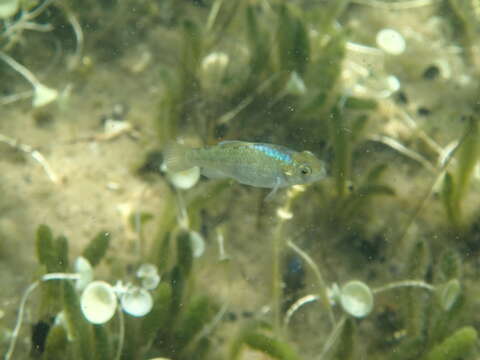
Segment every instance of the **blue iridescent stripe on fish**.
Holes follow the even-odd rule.
[[[291,163],[292,161],[292,157],[288,154],[264,144],[254,144],[253,146],[255,149],[260,151],[264,153],[268,156],[278,160],[283,161],[287,163]]]

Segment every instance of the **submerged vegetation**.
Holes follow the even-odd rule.
[[[22,99],[33,97],[35,125],[49,132],[48,118],[78,112],[67,100],[75,96],[66,80],[80,87],[92,82],[100,68],[112,67],[116,84],[150,78],[159,82],[149,96],[156,108],[150,114],[127,119],[128,108],[119,105],[101,119],[104,132],[87,138],[74,137],[83,124],[69,124],[68,143],[87,143],[94,149],[125,134],[138,145],[137,167],[119,173],[139,180],[136,200],[116,206],[121,218],[109,223],[113,230],[95,233],[97,210],[87,227],[67,229],[68,209],[51,227],[49,215],[24,221],[38,225],[35,241],[29,241],[27,258],[33,274],[21,279],[27,290],[8,301],[19,305],[0,311],[0,343],[7,360],[20,356],[44,359],[330,359],[383,359],[464,360],[478,357],[478,300],[480,285],[476,280],[479,232],[478,183],[479,170],[478,67],[479,4],[475,1],[364,0],[314,1],[259,0],[255,1],[84,1],[82,7],[73,1],[4,0],[0,5],[0,76],[9,80],[0,83],[2,109],[22,109]],[[273,143],[312,152],[328,163],[329,178],[315,183],[279,190],[270,201],[264,201],[267,192],[223,179],[203,181],[197,168],[173,174],[163,164],[163,152],[174,140],[195,146],[210,145],[226,140]],[[18,168],[29,165],[18,153],[33,158],[56,187],[68,187],[68,180],[55,172],[43,150],[23,143],[8,132],[8,118],[0,129],[0,142],[6,159]],[[43,85],[27,66],[49,41],[60,44],[59,61],[68,76],[54,78],[62,92]],[[13,266],[8,257],[18,236],[0,221],[0,262]],[[11,71],[20,73],[33,85],[33,91],[21,93]],[[16,200],[0,198],[1,217],[7,218]],[[152,211],[145,203],[159,192],[160,206]],[[109,191],[134,192],[111,181],[106,181]],[[94,240],[77,244],[56,232]],[[144,95],[130,91],[129,100]],[[124,161],[120,152],[115,162]]]

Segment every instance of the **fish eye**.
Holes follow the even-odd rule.
[[[300,168],[300,172],[303,176],[307,176],[311,174],[311,172],[312,172],[310,167],[305,165],[302,165]]]

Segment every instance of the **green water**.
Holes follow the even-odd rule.
[[[0,352],[5,359],[244,359],[402,359],[446,360],[478,358],[478,284],[479,227],[479,141],[478,106],[480,3],[472,0],[335,1],[227,0],[84,0],[4,0],[0,2],[0,334]],[[310,184],[280,188],[266,201],[270,189],[244,185],[230,179],[206,179],[196,169],[174,174],[163,167],[163,150],[174,141],[196,148],[230,140],[269,143],[312,153],[327,164],[328,177]],[[288,175],[288,169],[279,169],[279,177]]]

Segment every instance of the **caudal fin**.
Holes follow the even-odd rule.
[[[164,160],[168,171],[177,172],[189,169],[195,166],[195,165],[191,163],[188,159],[187,154],[190,150],[189,148],[183,145],[179,144],[175,142],[172,142],[167,145],[164,151]]]

